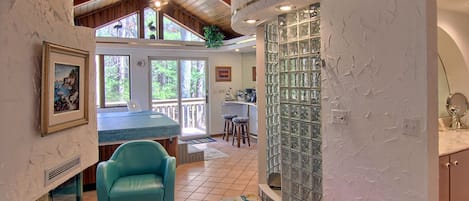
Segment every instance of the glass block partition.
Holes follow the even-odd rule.
[[[266,68],[265,72],[266,76],[266,98],[267,102],[266,106],[267,132],[267,178],[272,174],[281,172],[280,161],[280,121],[279,123],[280,117],[279,81],[278,52],[278,23],[276,21],[265,25],[265,39],[266,61]]]
[[[286,14],[280,15],[277,21],[266,25],[266,92],[267,104],[266,108],[267,114],[267,174],[280,171],[282,182],[282,201],[288,201],[307,200],[318,201],[322,200],[321,141],[320,106],[321,74],[320,69],[321,65],[320,44],[320,8],[319,3]]]

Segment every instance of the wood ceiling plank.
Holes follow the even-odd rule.
[[[72,5],[77,6],[83,4],[84,4],[90,1],[91,0],[74,0],[73,2],[74,4]]]
[[[229,6],[231,6],[231,0],[221,0]]]
[[[170,4],[174,4],[180,8],[174,9],[166,9],[171,12],[167,15],[179,21],[188,28],[192,29],[199,34],[203,35],[203,27],[212,24],[218,26],[222,31],[226,37],[225,39],[242,36],[231,29],[231,10],[227,3],[231,4],[231,0],[170,0]],[[87,24],[95,26],[101,24],[105,21],[122,15],[129,12],[136,7],[128,2],[143,4],[148,2],[148,0],[73,0],[76,1],[85,1],[88,2],[75,7],[75,19],[80,19]],[[125,4],[129,7],[116,7],[113,11],[94,15],[93,19],[83,19],[83,16],[89,15],[93,15],[93,13],[100,12],[104,9],[108,9],[117,4]],[[163,11],[170,6],[168,5],[161,10]],[[99,18],[106,18],[104,19],[97,19]]]

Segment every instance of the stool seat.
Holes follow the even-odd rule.
[[[236,117],[231,120],[235,123],[246,123],[250,120],[249,119],[248,117]]]
[[[224,140],[226,135],[226,141],[230,140],[229,139],[229,135],[233,133],[234,123],[233,124],[232,119],[237,117],[237,115],[235,114],[223,114],[222,117],[223,117],[225,122],[224,125],[224,131],[222,140],[223,138]]]
[[[234,114],[225,114],[223,115],[222,115],[224,119],[232,119],[238,116]]]
[[[245,138],[247,138],[248,144],[249,147],[250,145],[250,140],[248,130],[249,117],[236,117],[232,119],[232,121],[234,124],[233,138],[232,145],[234,145],[235,138],[237,138],[237,145],[239,149],[241,142],[241,138],[243,142],[244,145],[245,143]]]

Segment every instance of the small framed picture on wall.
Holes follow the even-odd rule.
[[[257,76],[256,72],[256,68],[254,65],[252,68],[252,81],[256,81],[256,76]]]
[[[88,97],[89,93],[88,86],[89,74],[88,76],[89,66],[89,52],[59,45],[47,42],[43,42],[43,49],[42,79],[41,88],[41,133],[43,137],[52,133],[88,123]]]
[[[215,74],[216,78],[216,82],[230,82],[231,80],[231,66],[218,66],[214,69],[216,70]]]

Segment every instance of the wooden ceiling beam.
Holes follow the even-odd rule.
[[[75,17],[75,24],[79,26],[83,26],[92,28],[96,28],[106,24],[117,19],[121,18],[138,11],[148,6],[148,1],[142,0],[124,0],[126,1],[121,1],[97,10]]]
[[[90,1],[91,0],[73,0],[73,5],[76,6],[83,4],[84,4]]]
[[[148,0],[123,0],[118,2],[100,9],[95,10],[91,12],[75,17],[75,24],[79,26],[84,26],[92,28],[96,28],[108,24],[108,23],[131,14],[142,10],[148,6]],[[178,22],[185,27],[202,36],[204,35],[203,27],[210,25],[210,24],[194,15],[190,11],[175,3],[170,0],[170,3],[162,8],[160,12],[172,18]],[[235,32],[230,28],[222,31],[225,36],[225,40],[241,36]],[[229,0],[219,0],[224,2],[227,1],[232,2]],[[73,0],[76,1],[86,1],[84,0]]]
[[[172,2],[170,2],[167,6],[163,7],[160,12],[161,12],[177,21],[186,27],[197,33],[201,36],[205,36],[204,35],[203,27],[208,25],[208,23],[195,16],[190,12],[182,7]]]
[[[224,3],[229,7],[231,7],[231,0],[220,0]]]

